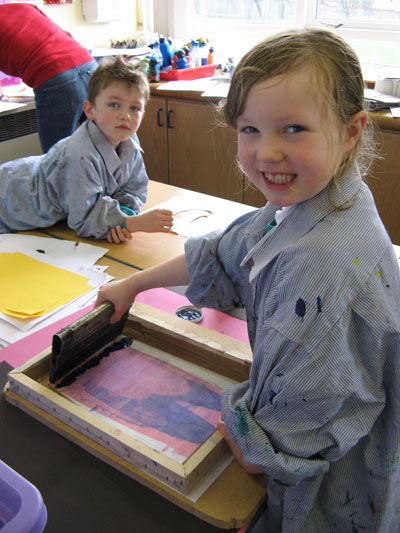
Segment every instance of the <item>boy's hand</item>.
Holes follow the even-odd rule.
[[[107,232],[107,241],[111,243],[116,243],[116,244],[124,242],[127,240],[131,240],[132,238],[131,232],[126,228],[122,228],[120,227],[122,226],[118,225]]]
[[[223,420],[220,420],[217,425],[217,427],[226,441],[230,448],[233,454],[238,461],[241,466],[250,474],[254,475],[259,474],[264,474],[263,470],[257,466],[249,463],[244,460],[242,452],[229,433]]]
[[[169,232],[173,224],[173,215],[172,211],[164,209],[156,209],[128,218],[126,222],[127,226],[132,232],[136,231],[151,232]]]

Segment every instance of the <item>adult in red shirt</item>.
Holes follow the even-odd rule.
[[[43,151],[47,152],[52,145],[62,138],[72,135],[83,111],[83,102],[87,96],[87,87],[91,75],[97,66],[97,62],[84,47],[79,44],[71,35],[56,24],[34,5],[22,3],[0,4],[0,70],[10,75],[19,77],[34,90],[39,136]]]

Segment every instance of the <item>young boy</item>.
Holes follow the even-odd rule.
[[[143,117],[146,103],[149,97],[149,87],[145,75],[134,66],[118,58],[110,60],[103,60],[96,69],[89,83],[88,98],[84,103],[84,109],[88,120],[77,129],[73,135],[57,142],[46,155],[28,157],[8,162],[0,166],[0,233],[50,226],[61,220],[66,219],[68,226],[76,231],[79,236],[106,239],[110,242],[119,243],[131,238],[131,234],[136,231],[155,232],[169,232],[173,222],[172,212],[167,210],[153,210],[140,215],[140,206],[146,202],[148,179],[136,133]]]

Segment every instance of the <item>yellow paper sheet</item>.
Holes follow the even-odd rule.
[[[0,253],[0,312],[21,318],[33,318],[47,313],[63,305],[92,289],[87,283],[89,278],[69,271],[34,259],[19,252],[9,253]]]

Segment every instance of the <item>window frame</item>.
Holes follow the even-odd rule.
[[[348,39],[400,43],[400,24],[383,24],[354,22],[344,23],[340,20],[321,21],[314,18],[317,0],[297,0],[295,21],[292,27],[315,26],[327,27]],[[153,0],[155,17],[155,30],[162,28],[159,32],[179,38],[185,38],[193,33],[192,26],[189,19],[190,0]],[[229,25],[230,30],[234,29],[235,33],[246,34],[251,26],[251,33],[258,34],[260,39],[264,35],[274,33],[288,27],[288,24],[250,23],[240,23],[232,20],[226,21],[219,19],[218,24],[221,31]],[[340,23],[344,24],[339,28],[334,28],[333,26]],[[157,20],[157,16],[161,12],[161,17]]]

